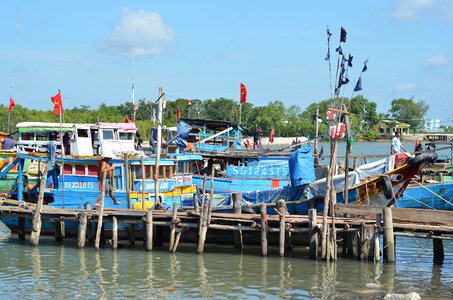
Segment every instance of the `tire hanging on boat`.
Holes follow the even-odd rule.
[[[390,200],[391,199],[393,198],[393,190],[391,181],[390,177],[386,176],[384,176],[382,177],[383,187],[383,191],[386,198]]]

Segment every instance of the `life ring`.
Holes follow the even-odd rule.
[[[383,183],[383,190],[384,194],[387,199],[392,199],[393,197],[393,190],[391,180],[388,176],[384,176],[382,177]]]

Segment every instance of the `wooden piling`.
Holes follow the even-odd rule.
[[[87,232],[87,217],[86,213],[82,212],[78,215],[79,224],[78,229],[78,246],[81,250],[82,249],[85,247]]]
[[[199,212],[200,208],[199,207],[198,197],[198,193],[194,193],[193,195],[194,209],[195,212]]]
[[[443,264],[444,258],[444,252],[443,243],[442,239],[437,238],[433,238],[433,255],[434,255],[433,259],[433,263],[437,265],[439,265]],[[439,237],[441,234],[437,232],[436,231],[433,235],[433,237]]]
[[[175,241],[175,236],[177,220],[177,215],[178,203],[174,202],[176,203],[173,203],[172,220],[170,232],[169,245],[169,252],[171,253],[173,250],[174,245]]]
[[[310,240],[309,245],[309,259],[316,260],[318,257],[318,239],[319,231],[317,227],[317,213],[316,209],[312,208],[314,209],[309,209],[308,213],[309,219]]]
[[[380,235],[382,224],[381,226],[382,218],[382,214],[378,213],[380,214],[376,214],[376,221],[374,235],[374,258],[375,262],[379,262],[381,254],[380,253]]]
[[[102,231],[103,221],[104,204],[105,200],[105,195],[106,175],[106,171],[104,171],[102,175],[102,187],[100,203],[98,214],[97,228],[95,242],[95,250],[98,251],[100,247],[101,231]]]
[[[370,225],[362,223],[361,229],[360,242],[360,249],[359,256],[360,260],[368,260],[374,256],[374,250],[372,246],[372,238],[374,235],[374,225]]]
[[[87,216],[87,221],[86,236],[89,243],[93,243],[95,238],[93,230],[92,223],[88,218]],[[89,202],[86,202],[84,205],[84,209],[87,210],[91,210],[91,207]]]
[[[117,219],[114,215],[112,218],[112,249],[115,250],[118,248],[118,224]]]
[[[41,216],[41,211],[42,209],[44,196],[45,188],[47,173],[47,166],[45,166],[44,171],[40,179],[40,183],[38,201],[35,210],[32,222],[32,229],[30,239],[30,245],[35,246],[39,244],[39,240],[40,236],[42,223]]]
[[[279,257],[283,257],[285,253],[285,244],[286,226],[285,221],[286,223],[286,216],[285,218],[286,212],[285,200],[278,200],[277,203],[277,209],[279,213]]]
[[[151,251],[153,247],[153,215],[152,210],[148,210],[146,213],[146,226],[145,224],[146,230],[146,234],[145,247],[147,251]]]
[[[25,225],[25,218],[23,217],[19,217],[18,220],[18,237],[19,241],[25,241],[26,234]]]
[[[144,164],[144,158],[142,155],[141,160],[142,179],[141,182],[142,200],[142,208],[144,211],[145,207],[145,184],[146,172]],[[157,192],[155,195],[155,203],[159,203],[158,194]],[[155,167],[158,168],[158,166]]]
[[[239,214],[239,216],[242,212],[242,194],[238,192],[232,194],[233,206],[234,214]],[[234,230],[236,231],[233,231],[234,239],[234,247],[237,248],[242,249],[243,247],[243,239],[242,230],[237,230],[239,231]],[[237,225],[241,225],[240,223]]]
[[[384,226],[384,259],[388,262],[394,262],[396,261],[395,254],[395,246],[394,237],[393,226],[392,213],[392,209],[388,207],[383,208]]]
[[[203,209],[202,207],[202,212],[200,215],[200,220],[201,228],[199,234],[197,250],[197,253],[200,254],[204,252],[204,246],[206,238],[207,232],[207,226],[209,207],[209,203],[205,203]]]
[[[65,235],[65,223],[62,221],[56,221],[55,224],[55,241],[58,242],[62,242]]]
[[[130,245],[134,246],[135,244],[135,238],[136,224],[128,224],[127,230],[127,234]]]
[[[261,226],[260,230],[261,234],[261,240],[262,256],[267,256],[268,250],[267,232],[268,232],[267,212],[267,207],[265,204],[261,204],[261,210],[260,214],[261,218]],[[242,234],[241,236],[241,243],[242,241]]]

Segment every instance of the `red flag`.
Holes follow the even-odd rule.
[[[51,96],[51,100],[54,105],[54,114],[57,115],[64,114],[62,102],[61,95],[60,91],[59,90],[58,94],[52,97]]]
[[[15,105],[15,104],[14,100],[10,97],[10,101],[9,105],[8,112],[11,112]]]
[[[241,83],[240,86],[240,103],[245,103],[247,99],[247,90],[245,85]]]
[[[179,107],[177,107],[177,118],[180,119],[181,117],[181,112]]]
[[[192,100],[187,100],[188,102],[188,106],[191,106],[192,102]]]
[[[133,121],[126,116],[124,120],[124,123],[135,123]]]
[[[274,138],[275,134],[274,128],[271,128],[270,133],[269,142],[272,143],[274,142]]]

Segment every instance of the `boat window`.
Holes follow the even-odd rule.
[[[152,166],[147,165],[146,167],[145,165],[146,177],[147,179],[151,179],[153,178],[152,173]]]
[[[134,140],[134,133],[132,132],[119,132],[119,139],[122,140]]]
[[[142,169],[141,165],[136,165],[135,167],[134,165],[135,177],[136,180],[144,178],[143,177]]]
[[[89,134],[88,136],[88,129],[77,129],[77,136],[80,137],[84,138],[88,138]]]
[[[83,165],[75,165],[75,175],[85,175],[85,166]]]
[[[104,129],[103,128],[102,133],[103,140],[114,140],[114,134],[112,129]]]
[[[48,139],[47,134],[39,133],[41,134],[36,134],[36,141],[47,141]]]
[[[64,174],[68,174],[71,175],[73,174],[72,169],[72,165],[68,164],[65,164],[64,167]]]
[[[88,175],[91,176],[97,176],[97,172],[98,168],[97,165],[88,165]]]

